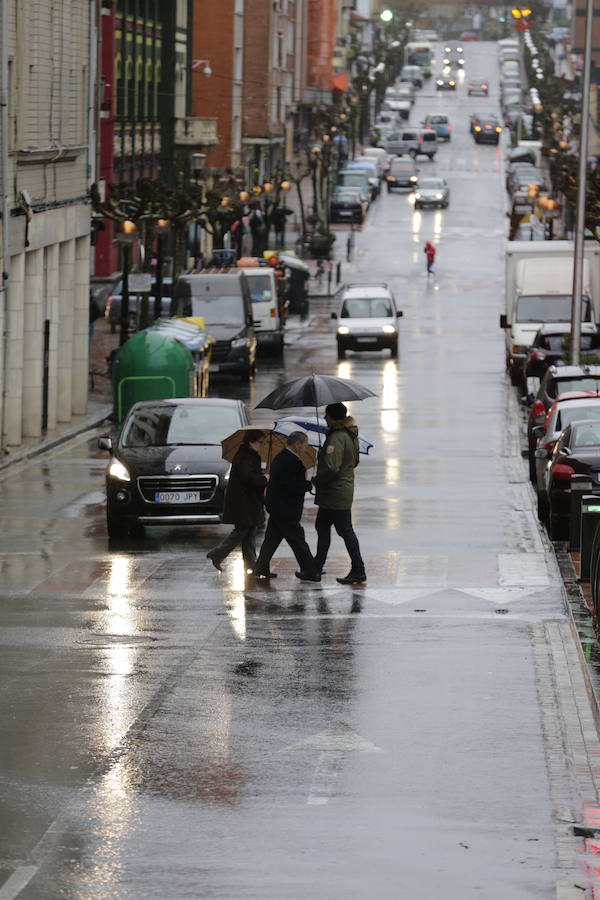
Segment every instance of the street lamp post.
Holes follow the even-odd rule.
[[[190,166],[196,187],[200,189],[200,178],[205,164],[206,154],[199,152],[193,152],[190,158]],[[200,243],[200,229],[197,217],[194,223],[194,265],[197,265],[197,261],[200,255],[201,250]],[[202,201],[202,196],[200,193],[200,204]]]
[[[156,222],[157,244],[157,257],[156,280],[154,318],[159,319],[162,314],[163,278],[164,241],[170,229],[170,219],[159,218]]]
[[[122,281],[121,317],[120,334],[120,343],[121,347],[127,341],[129,334],[129,282],[130,258],[130,250],[137,237],[137,228],[134,222],[130,220],[123,220],[119,224],[115,238],[122,247],[123,270]]]

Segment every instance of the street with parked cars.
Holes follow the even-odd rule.
[[[595,831],[598,743],[590,697],[552,543],[568,535],[573,475],[589,478],[600,501],[600,254],[588,241],[582,275],[584,303],[580,366],[568,365],[571,240],[539,240],[529,194],[548,181],[537,140],[528,137],[511,149],[511,93],[501,107],[503,75],[515,67],[514,43],[483,42],[470,30],[453,39],[430,33],[410,44],[411,60],[385,99],[369,133],[340,164],[325,203],[334,241],[331,258],[305,259],[295,238],[276,251],[184,273],[162,296],[167,326],[141,322],[142,293],[130,295],[131,337],[119,348],[122,294],[117,284],[100,327],[112,343],[113,414],[0,471],[0,517],[12,527],[1,554],[4,599],[0,612],[3,656],[24,677],[4,684],[8,773],[0,819],[12,845],[6,859],[32,883],[6,897],[259,897],[264,900],[367,897],[572,897],[599,875],[590,841]],[[249,543],[260,550],[265,526],[222,520],[232,474],[231,442],[259,454],[251,481],[260,509],[275,451],[289,454],[304,496],[300,529],[312,555],[324,548],[323,518],[333,523],[325,564],[306,578],[290,545],[281,542],[264,572],[249,566]],[[315,494],[318,470],[337,463],[334,432],[354,448],[343,460],[349,508],[329,509]],[[360,543],[365,577],[349,579],[347,513]],[[329,389],[353,388],[340,412],[338,397],[314,400],[319,375]],[[242,524],[245,540],[222,560],[213,551]],[[168,354],[164,342],[174,326],[190,353]],[[307,437],[303,456],[289,436],[299,431]],[[150,320],[156,296],[155,281],[147,290]],[[523,83],[518,108],[527,115],[527,88]],[[276,405],[288,392],[296,402]]]

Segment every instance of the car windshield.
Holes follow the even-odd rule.
[[[415,167],[411,160],[405,162],[400,160],[392,162],[390,170],[393,174],[400,174],[409,172],[412,173],[415,171]]]
[[[447,116],[436,115],[428,117],[428,122],[432,124],[447,124],[448,120]]]
[[[343,304],[340,316],[342,318],[377,318],[390,317],[393,315],[389,298],[385,297],[375,297],[373,298],[358,298],[346,299]]]
[[[340,187],[358,187],[356,188],[364,187],[367,180],[367,173],[364,171],[357,170],[353,172],[340,173],[338,176]]]
[[[547,388],[547,393],[550,398],[555,398],[561,394],[573,391],[600,391],[600,375],[596,378],[590,377],[581,377],[565,378],[558,380],[553,379],[549,381]]]
[[[570,348],[571,343],[570,334],[562,334],[558,335],[546,335],[541,342],[540,346],[549,351],[555,353],[566,353]],[[600,335],[595,333],[593,334],[582,334],[580,341],[580,349],[583,351],[597,350],[600,346]]]
[[[531,322],[550,323],[567,322],[571,321],[571,295],[525,295],[518,299],[516,314],[516,322],[523,323]],[[589,301],[587,297],[582,297],[582,321],[589,321]]]
[[[201,316],[204,320],[206,325],[243,325],[245,320],[243,303],[240,296],[216,295],[209,296],[192,296],[192,313],[193,317]]]
[[[271,300],[271,281],[269,275],[264,274],[262,275],[257,275],[247,276],[247,280],[252,300],[253,303],[266,302]]]
[[[598,405],[596,403],[596,409],[586,410],[586,412],[592,411],[596,416],[589,416],[592,421],[577,426],[573,428],[572,437],[572,448],[589,447],[599,447],[600,443],[600,425],[598,409]],[[588,418],[587,415],[580,418]]]
[[[240,426],[239,414],[235,408],[200,404],[165,405],[158,404],[154,406],[146,406],[131,413],[125,422],[121,438],[121,446],[129,448],[174,446],[183,445],[217,445]]]
[[[440,190],[444,188],[444,184],[442,179],[436,178],[430,178],[426,179],[421,179],[419,182],[419,189],[433,189]]]
[[[579,420],[596,419],[600,418],[600,402],[587,403],[583,399],[582,401],[573,403],[565,404],[564,408],[557,411],[556,423],[553,429],[554,432],[562,431],[572,422]]]

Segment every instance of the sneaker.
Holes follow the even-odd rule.
[[[295,576],[302,581],[317,582],[321,581],[321,573],[311,573],[299,571],[295,571]]]
[[[367,579],[365,574],[356,574],[351,571],[348,575],[342,578],[336,578],[337,582],[344,585],[349,585],[360,584],[365,583]]]
[[[221,565],[221,560],[216,560],[210,551],[206,555],[208,559],[210,559],[213,565],[219,572],[223,572]]]

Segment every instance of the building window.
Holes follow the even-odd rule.
[[[277,60],[276,64],[279,69],[284,68],[284,36],[282,32],[277,32]]]

